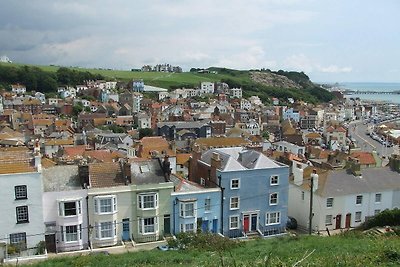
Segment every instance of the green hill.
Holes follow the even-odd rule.
[[[277,72],[266,71],[274,76],[275,81],[277,77],[298,85],[298,88],[290,87],[285,88],[287,82],[279,85],[275,83],[268,83],[254,79],[252,73],[267,73],[264,71],[247,71],[213,67],[208,69],[214,73],[184,72],[180,73],[147,72],[104,69],[90,69],[74,67],[68,67],[31,65],[11,63],[0,63],[0,86],[6,87],[11,83],[21,82],[25,84],[28,90],[33,90],[45,92],[54,91],[58,85],[63,85],[69,82],[68,86],[83,82],[84,79],[100,79],[124,81],[128,82],[135,79],[143,79],[145,84],[160,87],[171,89],[180,88],[184,87],[189,88],[198,87],[201,81],[216,82],[226,82],[232,87],[242,87],[244,92],[244,96],[258,95],[263,101],[268,102],[270,97],[275,97],[285,100],[290,97],[297,99],[315,103],[329,101],[333,99],[333,95],[327,91],[316,86],[309,80],[308,76],[301,72],[286,72],[281,70]],[[73,78],[63,79],[66,76],[73,76]]]
[[[329,237],[309,236],[292,237],[288,236],[268,239],[261,239],[233,244],[231,240],[211,240],[215,242],[208,243],[201,240],[196,240],[197,247],[189,247],[185,250],[169,251],[150,250],[116,255],[95,254],[82,256],[59,257],[29,266],[38,267],[50,266],[54,267],[61,266],[94,266],[98,267],[113,266],[319,266],[352,266],[400,266],[400,237],[393,235],[387,235],[372,237],[350,232],[348,234]]]

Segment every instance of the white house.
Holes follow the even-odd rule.
[[[26,87],[25,85],[17,84],[13,84],[12,86],[11,84],[12,92],[13,92],[17,94],[25,94],[26,92]]]
[[[400,175],[398,171],[394,171],[387,167],[379,168],[368,168],[360,170],[359,164],[353,162],[352,167],[348,170],[328,170],[316,169],[317,175],[314,175],[313,212],[312,229],[316,231],[349,228],[357,227],[369,217],[373,216],[386,209],[392,209],[400,206]],[[297,221],[299,226],[305,228],[309,227],[310,183],[311,177],[314,167],[295,162],[293,165],[293,179],[290,183],[289,192],[289,216],[294,217]]]
[[[215,89],[214,83],[210,82],[201,82],[201,89],[200,87],[202,94],[213,94]]]
[[[0,182],[1,186],[0,203],[1,203],[0,210],[1,217],[0,224],[0,243],[7,243],[9,247],[13,246],[18,248],[22,251],[21,255],[33,255],[37,252],[35,248],[40,241],[44,241],[45,238],[43,234],[45,229],[43,221],[42,191],[41,157],[39,153],[33,154],[27,150],[25,151],[2,148],[0,151]]]
[[[87,189],[82,189],[77,165],[65,165],[63,166],[54,166],[43,170],[43,185],[44,191],[42,199],[45,204],[43,211],[43,217],[46,230],[46,243],[48,252],[73,251],[88,248],[88,218],[86,196],[87,198]]]
[[[242,98],[242,88],[233,88],[229,89],[230,96],[233,98]]]
[[[282,152],[289,152],[296,155],[304,155],[305,151],[305,147],[303,146],[299,146],[286,141],[279,141],[274,143],[273,142],[273,146],[277,151]]]
[[[251,102],[249,100],[242,98],[240,104],[241,109],[248,110],[250,110],[252,106]]]

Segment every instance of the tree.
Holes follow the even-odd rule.
[[[140,139],[147,136],[153,136],[153,130],[150,128],[143,128],[139,129],[139,139]]]

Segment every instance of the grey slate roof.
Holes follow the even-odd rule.
[[[166,181],[164,174],[158,159],[149,159],[147,160],[131,161],[131,180],[132,184],[139,185],[145,184],[160,183],[165,183]]]
[[[62,166],[57,166],[51,167],[47,169],[43,169],[42,173],[43,181],[43,186],[44,192],[63,191],[76,190],[81,189],[78,173],[78,165],[64,165]]]
[[[201,160],[207,164],[211,164],[211,159],[214,152],[218,153],[221,161],[221,170],[226,171],[234,171],[250,169],[261,169],[282,167],[283,165],[276,162],[270,159],[263,154],[257,151],[253,150],[246,150],[241,147],[233,147],[229,148],[224,148],[212,149],[207,151],[202,155]]]
[[[362,177],[357,177],[352,174],[348,174],[346,170],[341,170],[329,172],[324,185],[316,191],[321,195],[329,197],[364,193],[376,192],[392,190],[400,190],[400,173],[393,171],[388,167],[381,168],[368,168],[362,169]]]

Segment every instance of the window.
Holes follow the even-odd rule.
[[[240,180],[238,179],[232,179],[231,182],[231,189],[239,189],[240,187]]]
[[[28,207],[29,206],[18,206],[20,207],[16,207],[16,215],[17,223],[27,223],[29,222]]]
[[[157,225],[157,217],[152,217],[150,218],[144,218],[139,220],[139,233],[142,234],[149,234],[156,233]]]
[[[269,204],[272,205],[277,205],[278,203],[278,193],[271,193],[269,196]]]
[[[269,225],[280,224],[280,212],[273,212],[269,213],[266,213],[266,225]]]
[[[203,186],[205,186],[205,179],[201,177],[200,180],[200,184]]]
[[[278,175],[274,175],[270,177],[270,185],[278,185],[279,183],[279,177]]]
[[[361,205],[362,203],[363,196],[362,195],[358,195],[356,198],[356,203],[357,205]]]
[[[210,211],[211,209],[211,199],[205,199],[205,211]]]
[[[70,226],[65,226],[65,240],[66,242],[70,242],[77,241],[78,239],[78,226],[76,225],[72,225]]]
[[[157,193],[150,193],[148,194],[142,194],[138,195],[139,210],[140,209],[152,209],[157,208],[158,204],[157,197],[158,197]]]
[[[239,201],[240,203],[239,197],[231,197],[230,200],[230,208],[231,210],[235,209],[239,209]]]
[[[111,222],[101,222],[99,226],[99,235],[97,235],[101,238],[111,238],[115,236],[116,228],[116,224],[110,221]]]
[[[190,223],[186,224],[181,224],[181,232],[195,232],[195,224],[193,223]]]
[[[19,247],[20,249],[25,250],[26,248],[26,242],[27,244],[26,237],[26,233],[24,232],[20,232],[22,233],[16,233],[10,234],[10,244],[12,244]]]
[[[238,229],[239,227],[239,217],[237,216],[230,216],[229,221],[229,229]]]
[[[18,200],[23,199],[27,199],[27,186],[25,185],[17,185],[19,186],[15,186],[15,199]]]
[[[381,201],[382,194],[381,193],[377,193],[376,195],[375,193],[375,203],[380,203]]]
[[[95,212],[101,214],[105,213],[109,213],[116,212],[117,210],[117,200],[115,196],[100,196],[94,198],[94,206]],[[80,210],[80,203],[78,203],[78,210]]]
[[[195,202],[189,202],[185,203],[180,203],[180,216],[185,218],[188,217],[195,217],[196,212],[195,211],[196,207]]]
[[[328,226],[328,225],[332,225],[332,215],[326,215],[325,221],[325,225]]]
[[[59,203],[59,215],[62,216],[74,216],[78,214],[81,214],[81,202],[79,199],[78,201],[60,202]]]
[[[355,215],[355,222],[361,222],[361,212],[356,212]]]
[[[304,200],[305,198],[305,193],[303,190],[301,193],[301,200]]]
[[[329,207],[327,208],[333,207],[333,200],[335,199],[331,198],[327,198],[326,203],[326,207]]]
[[[375,211],[374,209],[374,216],[378,215],[381,211],[380,209],[376,209]]]

